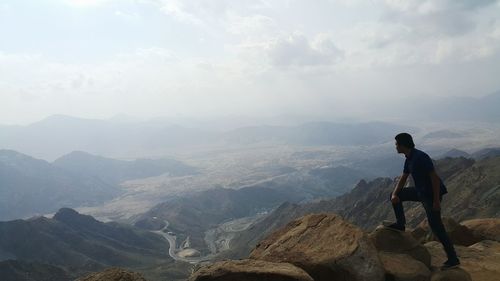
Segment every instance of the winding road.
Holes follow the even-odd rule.
[[[201,257],[194,257],[186,258],[178,256],[177,253],[180,249],[177,249],[176,242],[176,237],[177,236],[168,234],[167,226],[168,227],[169,226],[169,222],[165,220],[164,219],[165,225],[161,230],[154,231],[150,231],[152,232],[160,235],[164,237],[169,243],[169,251],[168,249],[169,254],[173,259],[181,261],[188,262],[192,264],[196,264],[204,261],[208,261],[212,259],[215,255],[211,254]]]

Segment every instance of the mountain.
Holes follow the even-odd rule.
[[[169,229],[176,233],[177,237],[182,240],[189,236],[192,246],[203,253],[208,251],[208,246],[205,241],[205,232],[224,222],[254,215],[271,210],[286,201],[295,202],[303,202],[321,198],[328,198],[338,196],[350,190],[358,180],[365,176],[363,172],[347,167],[339,166],[337,167],[324,167],[303,171],[295,171],[291,170],[287,173],[259,183],[233,189],[229,188],[217,187],[199,192],[183,197],[173,199],[158,205],[136,219],[135,225],[147,229],[161,229],[165,224],[157,222],[164,220],[169,223]]]
[[[170,230],[174,231],[179,239],[183,240],[189,235],[192,247],[203,252],[209,252],[204,240],[205,231],[216,226],[225,221],[252,215],[270,209],[284,201],[290,200],[296,202],[304,198],[295,194],[277,190],[267,187],[247,187],[236,190],[227,188],[217,187],[204,191],[200,192],[188,197],[178,198],[158,205],[139,218],[135,224],[137,226],[147,227],[146,222],[154,218],[168,221]]]
[[[69,281],[74,280],[75,276],[63,269],[59,267],[52,265],[36,262],[29,262],[13,260],[7,260],[5,261],[0,261],[0,275],[3,281]]]
[[[55,160],[52,164],[72,173],[98,178],[103,181],[112,184],[118,184],[124,181],[132,179],[137,179],[167,174],[174,176],[178,176],[191,175],[197,173],[196,169],[173,159],[159,159],[155,160],[149,159],[139,159],[131,161],[125,161],[102,157],[79,151],[74,151]]]
[[[222,139],[230,143],[245,143],[272,142],[299,145],[366,145],[383,143],[387,141],[387,135],[392,136],[403,130],[408,130],[408,127],[387,123],[380,122],[360,123],[344,123],[322,122],[309,122],[296,126],[261,126],[245,127],[232,130],[222,134]]]
[[[496,157],[500,156],[500,147],[494,147],[492,148],[488,148],[482,149],[473,153],[472,156],[475,159],[483,159],[491,157]]]
[[[463,157],[467,158],[471,158],[471,155],[468,153],[464,151],[457,149],[452,149],[448,151],[437,157],[437,159],[448,158],[446,157],[454,158]]]
[[[52,219],[41,217],[28,220],[17,220],[5,222],[0,222],[0,247],[1,251],[9,253],[17,260],[25,262],[45,263],[60,267],[76,275],[81,275],[88,272],[98,271],[110,266],[117,266],[134,269],[141,272],[153,271],[161,267],[167,268],[177,266],[168,254],[168,242],[162,237],[156,234],[129,226],[112,222],[104,223],[96,220],[90,216],[80,214],[71,209],[63,208],[58,211]]]
[[[368,182],[362,179],[352,191],[336,198],[302,204],[284,203],[264,218],[252,225],[246,230],[238,233],[231,241],[230,250],[220,253],[220,258],[240,258],[248,254],[251,249],[264,236],[272,231],[301,216],[312,213],[323,212],[334,212],[340,214],[348,220],[362,228],[368,230],[372,229],[384,220],[394,220],[394,214],[388,198],[394,187],[395,181],[389,178],[379,178]],[[449,192],[444,197],[442,205],[443,216],[449,216],[458,221],[475,218],[500,216],[500,157],[493,157],[477,161],[465,158],[445,158],[435,162],[438,173],[445,183]],[[420,203],[408,202],[404,204],[408,226],[415,226],[425,218],[425,214],[421,208]]]
[[[362,145],[384,143],[389,135],[394,135],[402,130],[408,130],[408,127],[383,122],[357,123],[310,122],[301,125],[289,126],[248,126],[224,131],[214,130],[206,130],[175,125],[163,120],[138,121],[85,119],[61,115],[54,115],[35,123],[25,126],[0,126],[0,147],[20,151],[43,159],[52,160],[74,151],[84,151],[97,155],[104,155],[116,158],[133,158],[168,154],[179,149],[189,149],[202,146],[224,147],[228,145],[244,145],[260,143],[273,143],[299,145]]]
[[[122,193],[121,189],[94,177],[69,173],[43,160],[36,159],[12,150],[0,150],[0,220],[12,219],[53,212],[64,206],[71,207],[93,205],[113,198]]]
[[[495,122],[500,121],[500,112],[498,109],[500,105],[500,91],[498,91],[485,96],[476,98],[474,97],[453,97],[445,98],[423,106],[420,110],[425,109],[429,114],[429,116],[435,120],[466,121]]]
[[[84,151],[99,155],[108,155],[135,158],[139,155],[158,155],[158,150],[162,152],[169,148],[178,147],[199,143],[200,137],[209,142],[212,137],[212,133],[196,129],[191,129],[178,126],[165,122],[119,122],[111,120],[87,119],[61,115],[54,115],[32,124],[25,126],[0,126],[0,147],[16,150],[44,159],[53,160],[72,151]]]
[[[124,280],[129,281],[147,281],[141,274],[134,272],[129,271],[119,268],[110,268],[101,272],[92,273],[75,281],[120,281]]]
[[[440,130],[436,131],[433,131],[422,136],[422,139],[432,139],[436,138],[443,139],[450,139],[463,137],[464,135],[460,133],[449,130]]]

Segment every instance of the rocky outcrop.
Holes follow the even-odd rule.
[[[427,249],[421,244],[412,236],[410,232],[398,232],[389,229],[382,226],[378,226],[369,236],[378,251],[391,253],[398,254],[403,254],[408,255],[414,259],[422,263],[428,268],[431,264],[431,256]]]
[[[259,243],[250,255],[250,258],[276,262],[288,262],[300,267],[306,271],[316,280],[374,280],[384,280],[384,270],[375,247],[366,234],[358,228],[344,220],[340,216],[333,214],[311,214],[294,221],[275,232]]]
[[[257,281],[261,280],[274,281],[314,281],[304,270],[289,263],[278,263],[258,260],[244,259],[246,260],[225,261],[221,261],[205,267],[201,268],[192,275],[188,281],[230,281],[234,280],[243,281]]]
[[[439,270],[446,258],[441,242],[433,241],[422,244],[414,238],[410,231],[402,232],[393,230],[380,226],[369,234],[346,221],[339,215],[329,213],[307,214],[295,220],[269,235],[254,248],[248,259],[237,261],[225,261],[201,268],[193,274],[190,281],[215,280],[301,280],[307,276],[317,281],[330,280],[358,281],[360,280],[383,281],[497,281],[500,274],[500,241],[484,240],[468,246],[455,245],[461,263],[460,267],[447,270]],[[494,221],[486,220],[484,226],[479,222],[474,222],[475,228],[491,234],[485,230],[495,229]],[[461,226],[450,220],[446,223],[461,229]],[[303,272],[297,276],[295,272]],[[454,229],[450,227],[452,234]]]
[[[134,272],[129,271],[119,268],[110,268],[106,270],[101,272],[99,272],[90,274],[77,280],[78,281],[146,281],[141,274]]]
[[[436,273],[437,277],[433,277],[432,281],[438,281],[451,280],[455,281],[466,280],[483,281],[494,281],[499,280],[500,272],[500,242],[488,240],[484,240],[482,241],[467,247],[458,245],[454,245],[461,262],[460,268]],[[431,254],[432,258],[432,267],[438,267],[447,259],[440,243],[435,241],[434,241],[424,244]],[[469,278],[463,275],[467,275],[470,274]]]
[[[441,271],[437,272],[432,275],[431,281],[472,281],[472,279],[469,273],[464,270],[460,268],[450,269],[452,270]]]
[[[486,218],[482,219],[478,219],[468,220],[460,223],[471,230],[474,236],[481,240],[492,240],[500,242],[500,218]]]
[[[406,254],[401,254],[384,252],[380,252],[380,257],[386,272],[386,280],[411,281],[415,281],[430,280],[431,272],[427,266],[421,262]]]
[[[484,239],[476,235],[467,227],[463,225],[458,223],[451,218],[445,216],[442,220],[446,230],[454,245],[458,245],[469,246]],[[427,219],[425,219],[414,229],[412,230],[412,234],[420,243],[424,243],[432,241],[439,241],[432,232],[429,226]]]

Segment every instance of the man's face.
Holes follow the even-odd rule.
[[[396,141],[395,143],[396,149],[398,153],[403,153],[402,148],[402,146]]]

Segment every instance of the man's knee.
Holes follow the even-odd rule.
[[[430,213],[432,214],[428,214],[427,218],[429,225],[431,228],[432,229],[440,230],[445,227],[444,226],[440,217],[440,214],[436,213]]]

